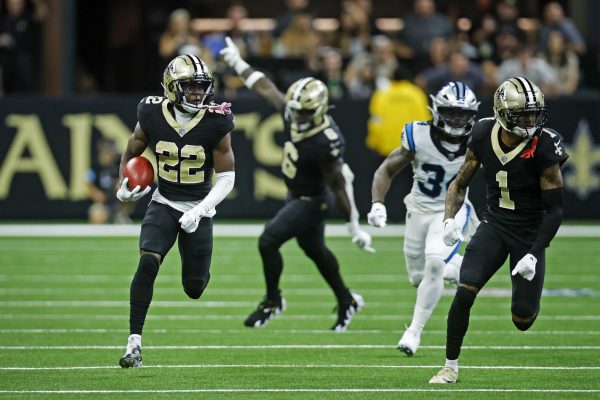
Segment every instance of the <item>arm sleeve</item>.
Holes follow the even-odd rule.
[[[541,194],[542,200],[546,213],[543,219],[536,238],[529,252],[538,258],[539,258],[552,239],[553,239],[559,228],[563,217],[562,205],[563,201],[563,188],[556,188],[558,189],[542,190]]]

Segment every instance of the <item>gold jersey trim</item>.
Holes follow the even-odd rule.
[[[182,137],[199,123],[205,115],[206,109],[202,109],[197,113],[195,117],[183,125],[178,123],[169,110],[168,106],[170,102],[166,98],[162,104],[162,109],[163,115],[168,124],[172,127],[179,136]]]
[[[298,124],[292,123],[290,127],[291,138],[292,142],[296,143],[306,139],[315,135],[321,131],[329,127],[331,123],[328,115],[324,115],[324,122],[320,125],[309,130],[305,132],[298,132],[297,125]]]
[[[518,146],[506,154],[502,149],[499,142],[500,138],[501,126],[497,121],[492,128],[491,137],[492,147],[495,154],[498,159],[502,165],[506,165],[507,163],[511,161],[522,151],[529,141],[529,139],[527,138],[522,139]]]

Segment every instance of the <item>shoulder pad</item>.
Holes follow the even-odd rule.
[[[495,118],[482,118],[475,123],[473,127],[471,132],[471,136],[475,139],[480,139],[490,134],[490,132],[495,123]]]
[[[542,131],[539,136],[546,136],[553,140],[558,139],[556,138],[562,139],[562,135],[561,135],[556,131],[554,129],[548,128],[543,128]]]

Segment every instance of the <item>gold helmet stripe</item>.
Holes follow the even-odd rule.
[[[313,80],[312,76],[307,78],[305,78],[301,81],[300,82],[296,88],[292,97],[292,100],[299,101],[299,97],[301,92],[307,84]]]

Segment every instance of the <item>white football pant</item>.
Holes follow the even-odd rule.
[[[441,296],[444,284],[443,277],[445,265],[459,249],[461,242],[453,246],[446,246],[443,241],[443,212],[432,214],[421,214],[408,211],[406,217],[406,228],[404,242],[404,248],[405,260],[409,281],[418,288],[412,323],[409,328],[419,335]],[[456,223],[463,228],[463,234],[468,241],[472,230],[469,223],[476,226],[478,222],[472,205],[467,201],[455,216]]]

